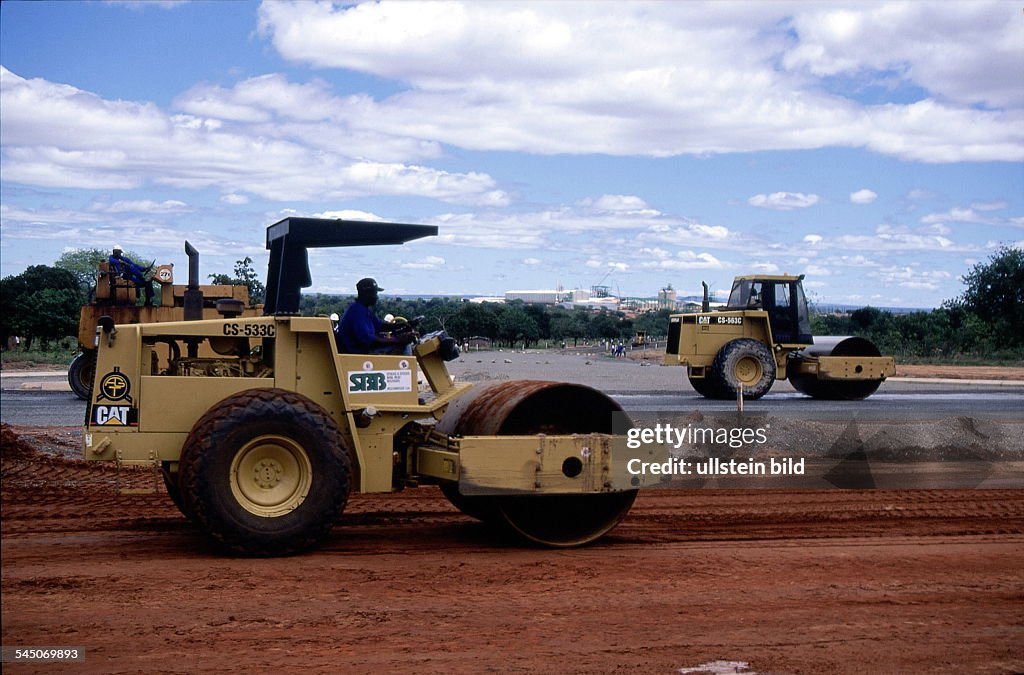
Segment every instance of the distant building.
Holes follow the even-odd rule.
[[[671,284],[667,284],[667,286],[659,290],[657,298],[658,309],[667,309],[674,310],[677,305],[677,293],[673,288]]]
[[[702,311],[702,301],[690,300],[686,300],[679,303],[679,310],[683,313],[696,313]],[[726,307],[726,303],[721,302],[709,302],[709,310],[715,310]]]
[[[610,297],[594,298],[592,297],[585,300],[572,301],[568,301],[560,303],[563,308],[570,309],[583,308],[587,309],[598,310],[603,309],[611,311],[617,311],[620,307],[619,298],[608,296]]]
[[[575,289],[571,291],[569,301],[575,303],[580,303],[589,301],[591,297],[591,293],[589,290],[579,289]]]
[[[656,310],[662,308],[661,301],[650,298],[622,298],[620,302],[620,308],[633,313],[641,313]]]
[[[510,290],[505,292],[505,301],[508,302],[519,300],[529,304],[555,304],[562,301],[562,297],[566,293],[558,290]]]

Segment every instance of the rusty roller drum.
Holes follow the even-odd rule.
[[[876,391],[881,383],[882,379],[860,380],[821,380],[814,376],[793,372],[788,378],[793,387],[803,394],[819,399],[832,400],[858,400],[866,398]],[[839,336],[815,336],[813,345],[803,349],[791,358],[798,360],[804,357],[834,356],[839,357],[876,357],[881,356],[880,351],[871,341],[861,337]]]
[[[515,435],[593,433],[612,433],[612,413],[623,410],[618,404],[599,391],[582,385],[544,381],[523,380],[491,383],[477,387],[451,404],[436,429],[450,435],[472,436],[483,435]],[[445,496],[462,512],[488,523],[505,526],[533,543],[554,547],[571,547],[594,541],[609,531],[626,515],[636,496],[636,491],[573,495],[467,496],[460,493],[456,482],[441,485]]]

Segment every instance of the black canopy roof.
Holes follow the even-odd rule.
[[[266,244],[270,257],[267,279],[267,293],[264,314],[298,314],[301,290],[312,284],[308,264],[308,248],[384,245],[398,245],[417,239],[438,234],[438,227],[425,225],[294,217],[289,217],[268,226]]]

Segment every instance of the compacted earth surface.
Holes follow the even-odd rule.
[[[593,545],[573,550],[536,550],[506,539],[455,510],[434,486],[388,495],[354,496],[324,547],[292,558],[242,559],[223,555],[171,504],[158,477],[146,470],[122,470],[75,459],[82,439],[78,428],[5,427],[2,448],[2,640],[5,647],[76,647],[85,657],[77,662],[4,663],[4,672],[218,672],[661,673],[1014,673],[1024,669],[1024,490],[685,490],[672,487],[642,490],[630,514],[610,535]]]

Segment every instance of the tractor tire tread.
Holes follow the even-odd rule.
[[[735,398],[739,387],[730,373],[736,361],[745,356],[752,356],[760,360],[763,375],[754,387],[744,391],[744,399],[749,400],[757,400],[767,393],[775,382],[777,366],[770,349],[763,342],[749,338],[738,338],[729,342],[719,350],[712,365],[711,376],[716,394],[716,398],[723,399]]]
[[[327,536],[343,510],[350,490],[351,464],[346,442],[336,423],[322,406],[295,392],[277,388],[247,390],[230,396],[210,408],[194,425],[183,447],[179,465],[179,483],[185,515],[191,514],[199,525],[220,545],[233,553],[254,557],[267,557],[289,555],[313,548]],[[231,527],[224,516],[211,508],[210,491],[217,489],[210,484],[208,476],[216,462],[223,462],[218,445],[239,426],[265,420],[278,420],[284,426],[300,427],[322,441],[319,448],[324,457],[310,456],[310,462],[328,467],[320,473],[314,468],[313,484],[306,499],[314,510],[304,516],[298,532],[272,539]],[[314,495],[314,491],[327,491],[327,495]],[[314,454],[304,447],[308,455]]]

